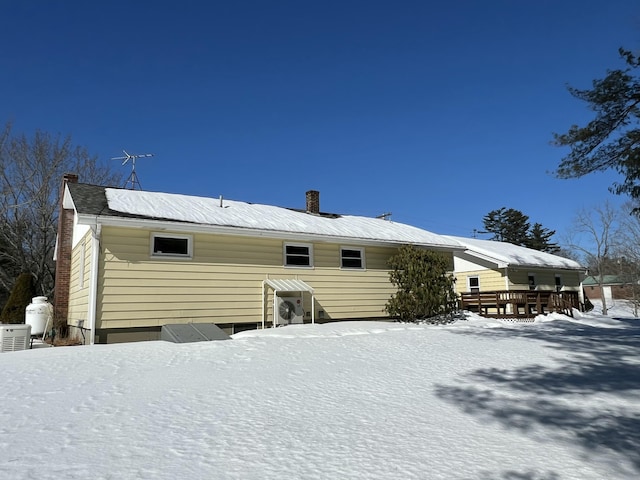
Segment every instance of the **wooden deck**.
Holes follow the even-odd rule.
[[[573,316],[572,308],[580,309],[578,292],[562,292],[535,290],[514,290],[510,291],[466,292],[461,294],[460,305],[461,309],[475,312],[485,317],[512,319],[529,319],[541,314],[546,314],[555,312]]]

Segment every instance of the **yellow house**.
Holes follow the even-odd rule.
[[[581,283],[585,276],[586,268],[573,260],[556,255],[508,243],[481,239],[446,236],[451,240],[464,246],[466,250],[454,252],[454,274],[456,278],[456,291],[462,299],[474,297],[469,294],[495,292],[508,297],[504,292],[536,292],[555,293],[570,300],[577,309],[584,300],[581,289]]]
[[[58,319],[66,318],[72,332],[82,333],[90,344],[159,339],[162,325],[186,323],[215,323],[229,333],[279,324],[387,317],[384,308],[394,289],[389,281],[388,258],[405,244],[452,253],[462,248],[456,241],[412,226],[375,218],[321,213],[318,191],[307,192],[305,209],[292,209],[227,200],[105,187],[78,183],[76,175],[65,175],[58,234],[55,310]]]

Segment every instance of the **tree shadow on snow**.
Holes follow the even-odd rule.
[[[498,476],[488,473],[484,474],[476,480],[560,480],[560,476],[554,472],[546,472],[541,474],[539,473],[530,471],[520,472],[509,470],[502,473]]]
[[[555,432],[558,437],[582,447],[586,452],[613,451],[627,458],[635,470],[640,472],[640,408],[625,407],[599,398],[591,401],[590,397],[601,393],[614,394],[627,404],[634,402],[640,406],[640,321],[620,321],[619,328],[607,328],[560,321],[530,327],[524,326],[475,330],[453,331],[453,333],[494,338],[498,341],[502,338],[520,337],[539,342],[558,352],[553,355],[557,366],[527,365],[523,367],[478,369],[467,374],[464,379],[472,384],[467,386],[438,385],[435,390],[438,397],[458,405],[469,414],[493,418],[505,427],[532,433],[539,428]],[[512,472],[515,476],[503,476],[510,472],[504,472],[502,478],[538,478]]]

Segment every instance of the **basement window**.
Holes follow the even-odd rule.
[[[341,247],[341,268],[350,269],[365,269],[364,256],[364,248],[350,247]]]
[[[306,244],[290,244],[288,243],[284,245],[284,265],[291,267],[313,267],[313,250],[312,245]]]
[[[191,258],[193,241],[191,236],[187,235],[170,235],[153,233],[151,237],[151,255],[155,256],[172,257]]]

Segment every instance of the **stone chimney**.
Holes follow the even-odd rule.
[[[66,329],[68,310],[70,286],[72,242],[73,237],[74,215],[73,209],[64,209],[63,203],[65,190],[67,183],[78,183],[78,175],[68,173],[63,176],[59,201],[59,211],[57,241],[55,282],[54,289],[54,324]]]
[[[306,211],[309,213],[316,214],[320,214],[319,197],[319,191],[314,190],[310,190],[306,192]]]

